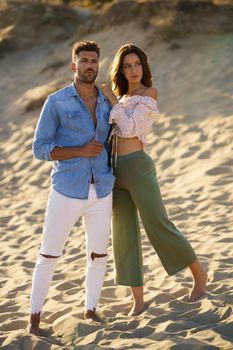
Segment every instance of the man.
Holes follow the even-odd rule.
[[[34,270],[31,297],[31,311],[28,331],[33,334],[40,335],[39,325],[42,308],[52,280],[54,270],[71,229],[80,216],[84,216],[87,253],[87,265],[85,301],[85,318],[94,318],[96,308],[100,295],[105,273],[107,260],[107,247],[109,239],[112,205],[112,190],[114,182],[114,178],[108,165],[108,155],[104,145],[108,136],[110,127],[108,122],[110,109],[110,103],[95,84],[99,66],[99,48],[95,42],[83,41],[74,44],[72,52],[72,61],[71,68],[74,73],[74,83],[50,95],[44,104],[35,133],[33,144],[33,153],[36,159],[53,161],[52,180],[52,187],[48,202],[44,225],[42,243]]]

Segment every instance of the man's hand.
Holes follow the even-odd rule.
[[[81,147],[80,148],[80,156],[85,157],[95,157],[99,155],[102,152],[103,148],[103,144],[101,144],[97,141],[94,139],[89,143]]]
[[[63,160],[75,158],[80,157],[88,157],[86,158],[93,157],[97,157],[102,151],[104,146],[100,143],[94,139],[92,141],[88,143],[83,146],[79,146],[75,147],[76,146],[70,147],[60,147],[56,146],[52,151],[51,154],[52,160]]]

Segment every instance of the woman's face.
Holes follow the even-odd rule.
[[[123,72],[125,76],[129,83],[138,83],[141,81],[143,74],[143,70],[140,59],[138,55],[134,53],[130,53],[125,56],[123,60]]]

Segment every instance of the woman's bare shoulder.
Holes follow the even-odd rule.
[[[145,89],[142,95],[142,96],[146,96],[154,98],[156,100],[157,100],[158,94],[158,90],[154,87],[149,87]]]

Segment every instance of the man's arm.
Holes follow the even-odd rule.
[[[50,161],[55,160],[64,160],[79,157],[95,157],[99,155],[102,151],[103,145],[94,140],[82,146],[72,147],[62,147],[55,143],[54,141],[57,128],[59,125],[59,120],[55,106],[51,97],[48,97],[43,107],[36,129],[33,142],[33,146],[32,148],[34,157],[37,159]]]
[[[79,157],[95,157],[99,155],[102,152],[103,148],[103,144],[98,143],[96,140],[92,140],[91,142],[84,145],[85,146],[69,147],[57,147],[57,146],[52,150],[51,155],[52,160],[62,160],[74,158]]]
[[[58,145],[54,141],[57,128],[59,124],[59,121],[56,109],[53,102],[53,101],[50,95],[45,102],[40,115],[35,132],[32,147],[32,151],[35,158],[41,160],[45,160],[50,161],[52,160],[51,155],[52,150]]]

